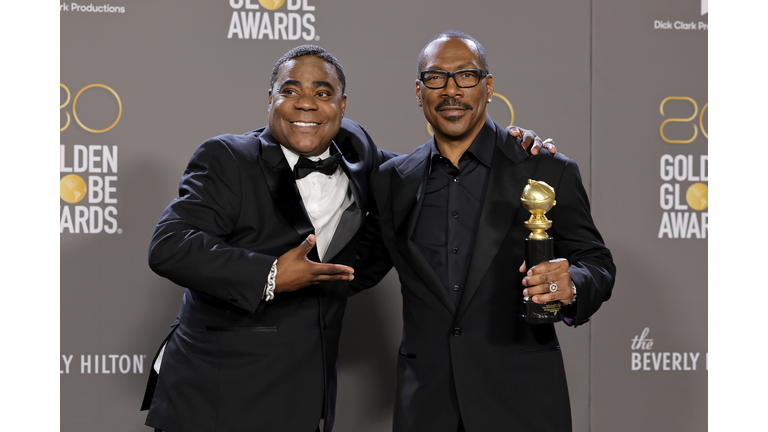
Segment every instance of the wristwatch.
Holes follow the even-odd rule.
[[[577,296],[577,289],[572,279],[571,278],[570,285],[573,295],[572,301],[568,304],[571,305],[575,304]]]

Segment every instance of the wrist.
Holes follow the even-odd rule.
[[[570,286],[572,293],[573,296],[570,303],[567,305],[573,305],[576,303],[577,293],[577,289],[572,279],[570,281]]]
[[[276,286],[277,266],[278,260],[276,259],[273,263],[267,278],[267,283],[266,283],[263,297],[265,301],[273,300]]]

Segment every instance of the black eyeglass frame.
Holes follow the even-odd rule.
[[[474,87],[478,85],[482,79],[489,75],[489,72],[481,69],[463,69],[454,72],[450,72],[439,70],[429,70],[420,72],[419,80],[429,89],[441,89],[447,86],[448,80],[453,77],[454,83],[460,88],[470,88]],[[463,86],[459,84],[456,78],[456,75],[465,72],[471,72],[478,72],[478,80],[476,84],[469,86]],[[446,80],[444,85],[440,87],[431,87],[426,83],[425,78],[425,74],[429,73],[441,73],[446,75]]]

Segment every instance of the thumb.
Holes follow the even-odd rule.
[[[310,234],[300,245],[298,248],[302,256],[306,258],[309,252],[311,251],[315,244],[316,240],[314,235]]]
[[[524,273],[526,273],[526,263],[524,260],[522,264],[519,268],[519,272]]]

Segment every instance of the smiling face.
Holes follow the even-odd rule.
[[[448,79],[446,86],[441,89],[429,89],[418,80],[416,82],[416,93],[418,105],[422,107],[426,119],[432,126],[438,139],[460,140],[473,139],[485,124],[487,99],[491,97],[493,90],[493,77],[489,74],[474,87],[468,88],[459,88],[453,78]],[[425,49],[422,71],[431,70],[439,70],[450,72],[466,69],[484,69],[473,42],[465,39],[458,38],[436,39]]]
[[[341,89],[341,83],[334,66],[319,57],[308,55],[288,60],[280,66],[273,88],[269,92],[269,111],[268,122],[271,133],[276,141],[295,153],[304,156],[316,156],[322,154],[328,147],[339,130],[345,108],[346,98]]]

